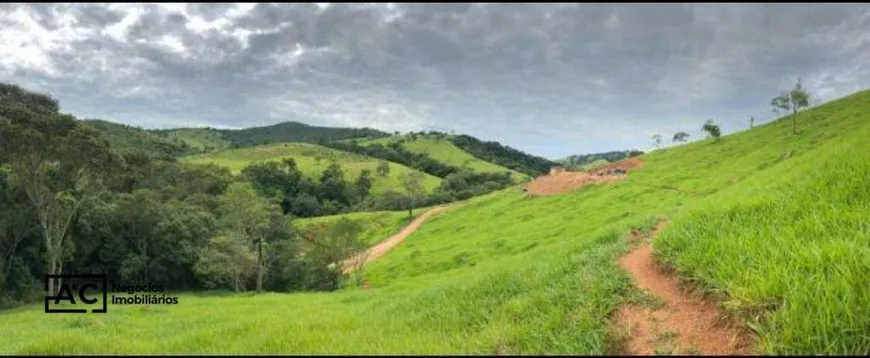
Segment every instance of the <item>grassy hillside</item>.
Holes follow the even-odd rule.
[[[380,211],[376,212],[359,212],[339,215],[335,215],[296,219],[293,222],[296,228],[303,232],[307,231],[319,226],[327,226],[343,218],[359,223],[362,228],[360,239],[368,245],[372,245],[397,233],[410,222],[407,211]],[[420,208],[413,211],[412,219],[427,211],[430,208]]]
[[[315,178],[319,178],[320,174],[329,164],[330,160],[336,160],[345,171],[345,178],[351,181],[356,178],[363,169],[370,169],[374,174],[379,161],[373,158],[340,151],[313,144],[301,143],[283,143],[270,145],[226,150],[218,152],[194,155],[181,158],[182,161],[198,164],[212,163],[229,168],[235,174],[240,173],[242,169],[251,163],[263,161],[279,161],[283,158],[293,157],[302,172]],[[390,163],[390,173],[385,177],[374,175],[374,182],[371,191],[378,193],[390,189],[398,190],[400,187],[398,179],[401,174],[413,170],[399,164]],[[440,184],[440,178],[425,174],[424,185],[427,190],[432,190]],[[318,157],[323,159],[317,163]]]
[[[469,154],[455,146],[450,141],[445,139],[439,140],[433,137],[427,136],[418,136],[416,140],[406,138],[403,145],[407,150],[417,153],[425,153],[434,159],[445,164],[460,167],[467,166],[478,172],[503,172],[507,171],[511,172],[517,183],[529,177],[528,175],[479,159]],[[385,145],[397,140],[391,137],[384,137],[360,142],[361,146],[374,143]]]
[[[166,137],[180,140],[186,143],[190,146],[200,151],[222,150],[230,147],[232,143],[224,137],[224,134],[218,130],[207,128],[179,128],[177,129],[153,131]]]
[[[219,130],[227,140],[240,146],[251,146],[271,143],[294,142],[303,142],[312,143],[320,141],[329,141],[346,139],[387,136],[389,134],[369,128],[341,128],[313,126],[302,123],[290,121],[267,126],[247,128],[239,130]]]
[[[195,151],[195,149],[180,139],[166,137],[140,128],[102,120],[95,120],[82,120],[81,122],[100,131],[102,137],[108,140],[112,148],[120,152],[131,152],[136,151],[145,152],[156,156],[169,157],[174,157],[191,153]]]
[[[516,187],[474,199],[432,217],[407,240],[366,269],[372,290],[350,288],[337,293],[239,295],[203,297],[183,294],[178,305],[148,308],[112,306],[106,315],[45,315],[40,304],[3,313],[0,322],[7,332],[0,339],[0,353],[39,354],[112,353],[395,354],[615,354],[620,340],[610,324],[611,313],[624,302],[646,302],[614,260],[627,250],[626,238],[633,228],[648,229],[661,219],[671,220],[654,242],[657,255],[706,289],[729,297],[726,307],[750,319],[759,337],[759,353],[870,354],[870,290],[866,277],[870,271],[869,226],[870,211],[870,90],[804,112],[799,119],[799,135],[791,135],[791,121],[778,121],[713,141],[690,143],[640,156],[646,164],[622,181],[590,186],[564,195],[529,197]]]

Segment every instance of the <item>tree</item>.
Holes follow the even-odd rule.
[[[268,269],[267,263],[264,259],[264,252],[268,247],[265,241],[270,222],[271,211],[267,203],[258,196],[250,183],[238,182],[231,185],[221,200],[219,225],[220,224],[225,236],[234,238],[256,246],[256,288],[258,292],[262,292],[262,285],[264,277]]]
[[[413,217],[412,211],[416,199],[424,193],[423,181],[424,177],[421,172],[414,171],[402,175],[399,177],[402,187],[405,189],[408,202],[409,220]]]
[[[652,138],[654,142],[654,147],[659,148],[661,145],[662,140],[662,136],[660,134],[656,134],[652,136]]]
[[[332,277],[340,277],[346,268],[354,268],[361,269],[365,262],[366,245],[359,238],[362,228],[360,223],[346,218],[342,218],[333,225],[314,231],[308,239],[314,246],[310,253],[306,255],[323,267],[327,267]],[[358,280],[362,279],[358,275]]]
[[[361,171],[359,176],[355,182],[354,187],[359,198],[361,200],[368,196],[370,192],[373,182],[371,175],[371,170],[365,169]]]
[[[386,161],[380,161],[376,169],[378,175],[383,177],[388,175],[390,171],[390,167],[388,162]]]
[[[681,131],[674,134],[672,141],[676,143],[677,142],[686,142],[686,141],[689,136],[689,134],[685,132]]]
[[[36,211],[42,232],[45,255],[46,274],[62,274],[62,261],[69,256],[65,249],[71,245],[65,242],[70,224],[84,201],[92,194],[91,190],[98,179],[98,172],[111,161],[107,142],[99,139],[99,134],[95,129],[79,125],[73,116],[59,114],[57,101],[47,96],[30,92],[13,85],[0,84],[0,158],[0,163],[7,162],[12,170],[13,177],[23,188],[29,201]],[[48,294],[55,294],[55,280],[48,280]]]
[[[755,120],[754,117],[751,116],[750,119],[750,129],[754,128],[754,124]]]
[[[211,238],[208,245],[200,251],[195,267],[197,273],[208,287],[214,287],[222,283],[228,283],[236,293],[245,290],[245,284],[256,265],[256,256],[245,242],[247,238],[242,236],[237,232],[230,232],[221,234]]]
[[[772,99],[771,104],[775,113],[785,112],[786,113],[791,112],[793,123],[793,134],[797,134],[796,125],[797,114],[800,110],[809,106],[809,101],[811,94],[803,88],[803,87],[799,78],[794,88]]]
[[[707,132],[709,136],[713,138],[715,142],[720,139],[721,131],[718,125],[714,124],[713,119],[708,119],[702,127],[702,131]]]
[[[350,200],[348,200],[350,196],[349,188],[344,178],[344,171],[338,163],[333,161],[322,173],[320,179],[320,184],[319,188],[320,194],[320,198],[323,202],[330,200],[343,204],[349,204]]]

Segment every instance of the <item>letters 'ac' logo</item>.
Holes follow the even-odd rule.
[[[90,311],[92,313],[107,313],[107,275],[45,275],[44,281],[46,293],[49,289],[49,282],[53,280],[58,283],[56,296],[52,293],[46,294],[45,301],[45,313],[86,313]],[[62,301],[65,303],[64,308],[58,308]]]

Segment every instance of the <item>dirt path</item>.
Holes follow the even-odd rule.
[[[446,206],[439,206],[429,210],[413,220],[410,224],[406,226],[398,233],[380,242],[374,246],[366,250],[365,254],[343,261],[344,273],[352,272],[360,259],[364,258],[366,264],[383,255],[403,240],[412,233],[431,215],[441,211],[447,208]]]
[[[748,334],[719,312],[717,306],[709,300],[700,297],[698,293],[690,293],[682,289],[676,276],[672,274],[663,272],[652,256],[652,247],[647,239],[655,234],[663,226],[661,222],[652,233],[644,236],[639,246],[619,260],[620,265],[630,272],[634,285],[659,299],[661,304],[650,307],[643,305],[625,305],[618,311],[616,322],[628,332],[623,354],[630,355],[678,354],[685,355],[749,355],[751,340]]]

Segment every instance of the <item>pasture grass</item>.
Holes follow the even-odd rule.
[[[460,167],[468,167],[477,172],[492,172],[496,173],[511,172],[514,183],[519,183],[531,178],[527,175],[516,171],[475,157],[456,146],[446,138],[438,140],[431,136],[417,136],[417,140],[411,140],[407,137],[403,137],[405,141],[402,145],[406,149],[411,152],[418,153],[426,153],[432,158],[444,164]],[[384,137],[360,142],[360,145],[367,145],[377,143],[382,145],[386,145],[399,139],[392,137]]]
[[[415,170],[393,162],[389,162],[390,170],[388,175],[383,177],[376,174],[376,168],[380,162],[378,159],[307,143],[280,143],[267,145],[226,150],[183,157],[182,161],[197,164],[213,163],[217,165],[229,168],[234,174],[238,174],[251,163],[269,161],[279,161],[285,158],[293,158],[301,172],[315,179],[319,178],[321,174],[333,160],[340,164],[345,173],[345,179],[350,182],[354,181],[362,170],[367,169],[371,170],[373,181],[372,192],[380,193],[391,189],[401,191],[399,176]],[[440,184],[440,178],[424,173],[423,185],[430,192]],[[317,157],[322,158],[318,163]]]
[[[592,185],[562,195],[533,197],[514,187],[476,198],[432,217],[404,242],[366,268],[370,289],[349,287],[335,293],[251,294],[200,296],[185,293],[179,304],[146,311],[133,307],[111,307],[109,313],[93,318],[43,314],[39,304],[0,313],[0,354],[150,353],[155,354],[338,354],[617,354],[622,339],[611,327],[611,315],[623,303],[644,300],[615,260],[628,250],[628,235],[634,228],[647,230],[664,218],[671,221],[654,240],[655,255],[704,289],[727,297],[725,308],[748,319],[757,334],[756,352],[768,354],[870,354],[870,289],[867,279],[870,268],[870,155],[870,90],[801,113],[798,134],[792,136],[790,118],[776,121],[714,141],[704,140],[659,150],[640,157],[646,165],[632,172],[626,180]]]

